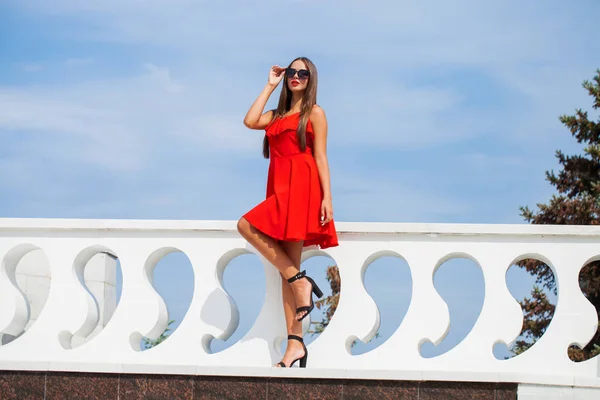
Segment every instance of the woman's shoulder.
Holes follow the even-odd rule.
[[[321,106],[315,104],[312,109],[310,115],[310,119],[313,123],[317,123],[321,122],[326,121],[326,117],[325,112]]]
[[[325,113],[323,109],[320,105],[316,104],[314,105],[313,105],[310,116],[313,117],[313,116],[320,117],[324,117],[325,115]]]

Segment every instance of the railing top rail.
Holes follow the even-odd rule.
[[[344,235],[359,234],[467,236],[493,235],[512,236],[553,236],[600,237],[600,226],[564,225],[497,224],[437,223],[366,222],[336,222],[336,227],[339,233]],[[186,232],[198,231],[207,232],[236,232],[236,221],[210,220],[142,220],[120,219],[69,219],[47,218],[0,218],[0,233],[4,232],[30,230],[41,231],[115,231]]]

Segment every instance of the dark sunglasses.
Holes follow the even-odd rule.
[[[285,76],[288,78],[293,78],[296,74],[297,73],[298,74],[298,78],[302,80],[309,78],[310,74],[309,70],[303,69],[297,70],[293,68],[286,68],[285,72]]]

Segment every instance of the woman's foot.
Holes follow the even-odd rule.
[[[305,367],[308,352],[305,346],[301,337],[293,335],[288,335],[288,341],[286,351],[282,359],[279,363],[274,366],[279,367],[291,367],[296,361],[300,361],[300,367]]]

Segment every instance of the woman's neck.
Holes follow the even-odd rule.
[[[302,102],[302,95],[294,93],[293,93],[291,101],[291,104],[290,111],[300,111],[301,106]]]

